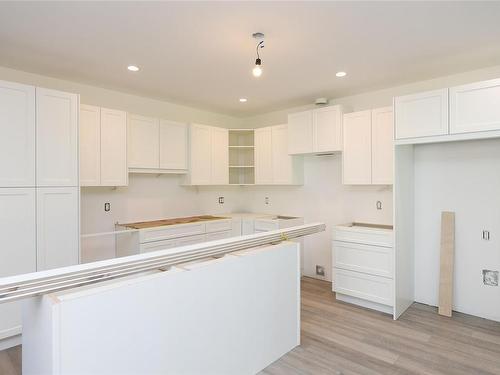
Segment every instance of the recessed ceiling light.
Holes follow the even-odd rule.
[[[343,77],[347,75],[347,73],[343,71],[340,71],[336,73],[336,77]]]
[[[247,102],[247,98],[241,98],[240,97],[239,102],[243,103]]]
[[[139,71],[139,67],[138,67],[134,65],[130,65],[126,68],[130,71],[135,72]]]

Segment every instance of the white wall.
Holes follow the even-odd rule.
[[[453,304],[455,310],[470,314],[500,321],[500,288],[483,285],[482,269],[500,270],[500,143],[500,139],[488,140],[419,145],[414,148],[415,166],[415,286],[416,301],[432,305],[438,305],[440,249],[440,216],[442,211],[455,211],[455,231],[456,235]],[[490,241],[482,240],[482,230],[490,230]]]

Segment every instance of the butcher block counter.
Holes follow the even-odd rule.
[[[183,224],[202,222],[217,220],[227,219],[227,217],[223,217],[207,215],[203,215],[199,216],[195,216],[180,218],[165,219],[150,221],[138,222],[122,224],[117,224],[125,228],[138,229],[143,229],[164,226]]]

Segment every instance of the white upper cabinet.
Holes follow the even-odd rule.
[[[79,141],[80,147],[80,186],[100,186],[100,133],[101,111],[99,107],[84,105],[80,105],[80,137]]]
[[[397,97],[394,99],[395,121],[396,125],[395,132],[395,138],[400,139],[422,137],[443,135],[448,134],[448,89],[441,89],[432,91],[410,95]]]
[[[450,134],[466,133],[495,130],[500,130],[500,79],[496,79],[450,88]]]
[[[389,185],[393,183],[393,157],[394,153],[393,146],[393,108],[391,107],[372,109],[372,127],[371,131],[372,139],[372,184],[382,184]]]
[[[128,168],[147,169],[158,169],[159,165],[159,119],[151,118],[133,114],[129,114],[127,119],[128,123],[128,132],[127,136],[128,148]]]
[[[79,196],[77,187],[63,188],[37,188],[37,271],[79,264]]]
[[[36,174],[37,186],[78,186],[78,110],[79,102],[78,95],[48,89],[36,88]]]
[[[224,185],[229,183],[229,178],[228,147],[228,130],[223,128],[211,127],[211,134],[212,137],[211,142],[211,167],[212,173],[211,180],[211,184]]]
[[[255,129],[255,184],[279,184],[283,185],[294,184],[301,184],[303,180],[303,159],[292,156],[288,154],[288,124]]]
[[[35,186],[35,87],[14,83],[0,81],[0,187],[30,187]]]
[[[313,126],[314,136],[313,138],[314,142],[313,151],[319,153],[324,152],[341,151],[343,142],[342,137],[342,117],[343,115],[341,106],[330,106],[319,109],[313,110]]]
[[[366,111],[355,112],[344,115],[343,124],[343,141],[344,139],[342,160],[343,168],[343,184],[371,184],[371,144],[372,140],[371,133],[371,110]]]
[[[159,167],[162,169],[187,170],[187,152],[188,132],[188,128],[187,124],[170,121],[162,120],[160,122],[160,163]]]
[[[272,127],[267,127],[263,128],[255,129],[255,184],[273,184],[273,155],[272,132]]]
[[[313,120],[312,111],[305,111],[303,112],[295,113],[288,115],[288,125],[289,129],[288,136],[288,154],[300,154],[311,153],[313,149]]]
[[[190,184],[195,185],[203,185],[211,183],[211,147],[212,149],[211,140],[211,127],[197,124],[192,124],[190,130]]]
[[[343,110],[341,106],[337,105],[291,114],[288,117],[288,154],[330,153],[342,150],[342,120]]]
[[[127,151],[127,117],[126,112],[112,109],[101,108],[100,145],[100,186],[126,186],[128,182]]]

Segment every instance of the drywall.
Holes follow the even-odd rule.
[[[415,296],[416,301],[432,305],[438,305],[440,244],[440,219],[442,211],[455,211],[455,259],[453,289],[453,310],[500,321],[500,287],[487,286],[483,284],[482,269],[500,270],[500,194],[500,139],[420,145],[414,147],[415,173]],[[482,230],[490,230],[490,241],[482,240]]]

